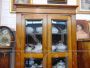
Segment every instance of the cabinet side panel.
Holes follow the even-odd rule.
[[[19,65],[21,65],[20,61],[21,59],[21,55],[20,57],[21,53],[21,42],[20,41],[21,35],[20,30],[21,32],[21,14],[17,13],[16,22],[16,45],[15,54],[16,52],[15,57],[16,61],[15,62],[15,68],[21,68],[21,66]]]
[[[77,50],[76,37],[76,16],[74,15],[71,16],[72,20],[72,22],[71,33],[72,31],[71,35],[72,39],[71,38],[72,45],[72,49],[73,55],[72,58],[73,56],[72,62],[73,60],[73,66],[72,64],[73,67],[71,68],[77,68]]]

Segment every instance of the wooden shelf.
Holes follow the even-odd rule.
[[[8,46],[6,47],[1,47],[0,45],[0,49],[11,49],[13,48]]]
[[[52,35],[62,35],[62,34],[66,35],[68,33],[52,33]],[[33,33],[36,35],[42,35],[42,33]],[[31,35],[26,35],[29,36]]]
[[[47,14],[45,13],[54,14],[56,13],[57,14],[76,14],[76,8],[79,6],[75,5],[62,5],[58,4],[60,5],[50,4],[51,5],[43,4],[14,4],[14,5],[16,8],[16,14],[18,12],[25,13],[40,13]],[[22,10],[22,8],[23,8],[23,9]],[[38,12],[37,11],[38,9]]]
[[[43,58],[43,54],[35,53],[25,53],[23,56],[26,58]]]
[[[56,8],[62,8],[60,7],[67,8],[77,8],[79,6],[77,5],[71,5],[59,4],[15,4],[13,5],[20,7],[18,6],[25,7],[44,7],[48,8],[46,7],[51,8],[49,7]]]
[[[68,56],[68,52],[55,52],[57,53],[52,53],[52,57],[67,57]]]

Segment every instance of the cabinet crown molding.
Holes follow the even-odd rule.
[[[27,13],[25,12],[34,13],[48,13],[52,14],[56,13],[60,13],[69,14],[67,13],[72,14],[76,14],[76,8],[79,6],[75,5],[66,5],[62,4],[64,5],[57,4],[59,5],[49,4],[50,5],[44,4],[14,4],[16,8],[16,13],[21,12]]]

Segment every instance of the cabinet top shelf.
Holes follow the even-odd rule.
[[[16,12],[23,13],[34,13],[47,14],[76,14],[76,8],[79,6],[75,5],[66,5],[62,4],[64,5],[61,5],[57,4],[59,5],[49,4],[14,4],[14,5],[16,8]]]
[[[66,8],[77,8],[79,6],[77,5],[71,5],[59,4],[13,4],[17,7],[37,7],[50,8],[63,8],[61,7]]]

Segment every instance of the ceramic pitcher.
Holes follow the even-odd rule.
[[[56,68],[65,68],[65,64],[61,59],[60,62],[57,63]]]

